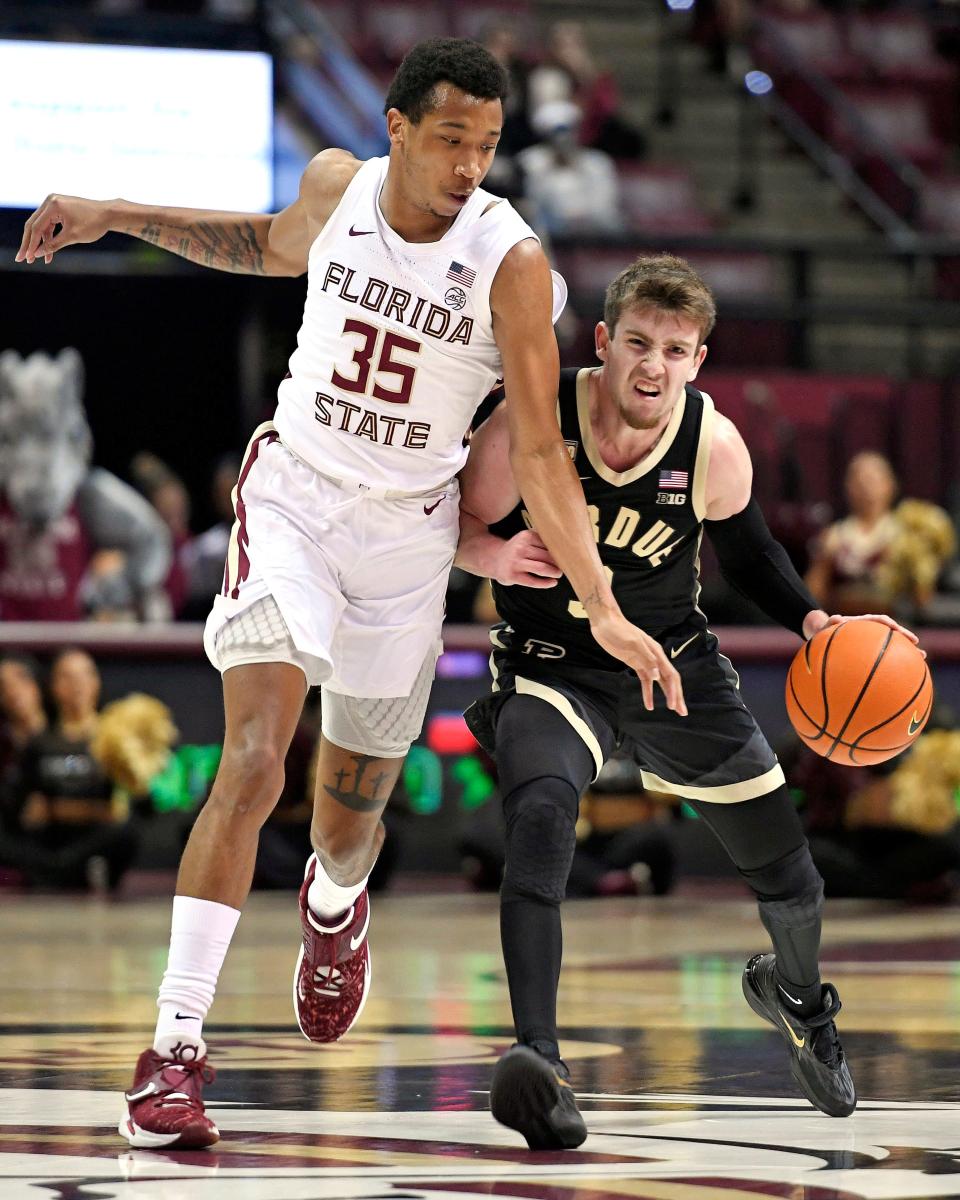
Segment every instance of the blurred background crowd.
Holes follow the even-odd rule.
[[[833,768],[792,743],[778,691],[792,643],[742,632],[765,618],[725,585],[704,542],[701,607],[744,649],[744,693],[781,754],[830,893],[949,901],[960,879],[960,739],[952,709],[960,705],[960,475],[960,159],[957,152],[960,9],[954,3],[790,0],[595,0],[588,11],[569,0],[36,0],[0,8],[0,54],[32,48],[159,47],[258,57],[268,64],[265,209],[289,203],[304,163],[325,145],[344,145],[361,157],[387,152],[380,113],[385,86],[407,48],[422,37],[460,35],[478,38],[506,65],[513,83],[499,152],[485,187],[512,200],[536,227],[571,292],[558,332],[565,365],[589,364],[606,282],[640,252],[668,249],[688,257],[716,291],[720,317],[699,382],[741,429],[755,459],[755,490],[772,528],[829,612],[891,612],[929,636],[941,707],[912,754],[875,770]],[[253,427],[268,416],[299,326],[304,280],[255,280],[202,271],[131,238],[71,249],[47,269],[12,264],[26,212],[51,189],[74,190],[56,174],[69,140],[64,132],[36,194],[0,194],[0,886],[135,891],[171,867],[216,769],[220,715],[216,679],[201,658],[198,627],[221,580],[241,451]],[[473,743],[457,712],[486,687],[483,627],[496,618],[488,585],[455,569],[449,586],[447,646],[426,727],[394,800],[378,884],[498,886],[502,850],[494,768]],[[678,800],[645,794],[632,764],[614,760],[584,802],[571,895],[664,894],[682,880],[725,868]],[[256,878],[260,886],[295,887],[306,854],[320,698],[311,696],[291,751],[283,799],[265,831]],[[19,121],[38,104],[8,70],[0,101]],[[169,202],[104,178],[100,195]],[[156,122],[179,101],[179,83],[150,102]],[[212,134],[229,140],[230,118]]]

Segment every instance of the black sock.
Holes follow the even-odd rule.
[[[819,979],[813,984],[803,986],[794,984],[783,976],[779,968],[779,959],[775,971],[778,994],[778,1001],[782,1006],[802,1018],[813,1016],[822,1011],[822,986]]]
[[[562,936],[559,906],[509,892],[507,888],[501,898],[500,921],[501,939],[517,1039],[522,1044],[531,1046],[547,1058],[556,1061],[560,1058],[556,1022],[556,1000],[562,953]]]

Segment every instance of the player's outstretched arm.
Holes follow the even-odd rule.
[[[599,558],[582,490],[559,429],[556,412],[560,360],[552,327],[552,283],[547,262],[539,243],[528,240],[518,243],[503,259],[491,290],[494,333],[503,361],[512,472],[533,524],[587,612],[593,635],[603,648],[637,672],[648,709],[653,707],[652,689],[655,682],[663,689],[669,708],[686,715],[680,678],[657,642],[625,619],[617,604]]]
[[[33,263],[39,257],[49,264],[57,252],[69,246],[95,242],[111,231],[133,236],[201,265],[234,273],[295,277],[306,270],[309,248],[360,163],[344,151],[328,150],[317,156],[305,170],[298,200],[277,214],[250,214],[142,205],[121,199],[97,200],[52,193],[27,220],[15,261]]]
[[[455,564],[468,572],[508,585],[518,584],[535,588],[554,588],[561,573],[537,533],[526,529],[506,540],[490,532],[488,527],[510,513],[521,499],[509,466],[509,437],[505,407],[502,402],[472,437],[467,463],[460,475],[460,535]]]

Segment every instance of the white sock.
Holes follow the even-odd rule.
[[[331,881],[317,856],[315,877],[308,890],[308,906],[315,916],[326,922],[345,913],[360,895],[366,886],[369,874],[355,884],[341,886]]]
[[[202,1037],[203,1021],[212,1003],[220,970],[240,915],[240,910],[219,903],[186,896],[174,896],[168,964],[159,989],[158,1004],[160,1011],[153,1047],[162,1057],[174,1058],[186,1047],[195,1047],[195,1057],[203,1057],[207,1049]]]

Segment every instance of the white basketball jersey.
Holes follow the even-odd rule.
[[[378,206],[389,159],[369,159],[358,171],[309,252],[307,298],[297,348],[290,360],[290,376],[280,383],[275,425],[285,445],[320,472],[376,487],[421,491],[443,484],[460,470],[468,453],[463,440],[476,409],[502,374],[489,303],[490,286],[504,256],[518,241],[537,236],[509,204],[478,188],[441,239],[428,243],[407,243],[388,226]],[[555,315],[559,315],[566,289],[557,276]]]

